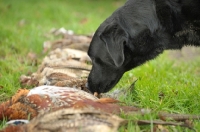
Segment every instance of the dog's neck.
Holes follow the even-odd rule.
[[[167,45],[166,49],[180,49],[184,46],[189,45],[200,46],[200,12],[198,11],[200,6],[200,2],[197,0],[155,0],[156,6],[156,12],[162,27],[165,27],[165,32],[168,33],[171,40],[171,42]]]
[[[155,0],[156,9],[156,13],[160,23],[165,30],[166,31],[171,34],[175,34],[176,32],[181,30],[181,27],[184,22],[184,19],[182,18],[181,11],[181,6],[179,2],[176,2],[179,0]]]

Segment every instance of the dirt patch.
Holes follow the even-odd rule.
[[[168,54],[170,59],[177,60],[186,61],[190,61],[195,59],[200,58],[200,49],[199,47],[187,46],[188,47],[184,47],[180,50],[171,50],[167,51],[167,55]]]

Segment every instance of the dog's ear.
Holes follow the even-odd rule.
[[[104,28],[104,29],[100,35],[100,39],[106,44],[106,49],[107,47],[108,52],[113,60],[115,65],[118,67],[120,67],[123,63],[125,58],[124,55],[124,46],[127,42],[128,40],[128,36],[127,32],[118,24],[116,23],[112,23],[108,25]]]

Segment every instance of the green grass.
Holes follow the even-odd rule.
[[[151,118],[156,119],[158,111],[164,111],[173,113],[177,113],[194,114],[199,115],[200,105],[199,106],[200,90],[200,57],[190,61],[180,61],[178,62],[174,60],[169,59],[168,55],[168,51],[167,51],[156,59],[149,62],[139,67],[138,67],[131,71],[126,73],[116,87],[117,88],[125,87],[129,87],[136,77],[138,79],[132,92],[125,97],[121,97],[121,100],[129,104],[133,104],[143,108],[148,108],[152,110],[152,114],[145,116],[133,117],[136,119],[145,119],[150,120]],[[200,130],[200,122],[196,121],[194,124],[196,130]],[[149,130],[150,126],[142,128],[142,130]],[[185,130],[185,128],[175,128],[179,131]],[[134,130],[138,129],[135,126]],[[133,129],[132,125],[130,129]],[[186,131],[190,131],[188,128]]]
[[[167,57],[167,52],[156,59],[149,62],[140,67],[137,68],[131,71],[126,73],[120,83],[115,87],[122,87],[126,84],[130,84],[131,75],[138,78],[135,87],[135,92],[133,96],[134,101],[138,102],[142,107],[148,107],[152,109],[159,110],[165,110],[173,112],[190,113],[194,113],[198,114],[200,109],[199,102],[197,101],[200,96],[199,92],[200,90],[200,71],[199,73],[200,67],[200,59],[198,58],[192,61],[186,62],[181,61],[178,63],[172,60]],[[162,97],[158,96],[162,94]]]
[[[51,0],[28,0],[30,1],[22,0],[0,0],[0,78],[0,101],[4,101],[14,94],[20,87],[19,79],[20,75],[30,72],[35,72],[37,68],[37,65],[31,64],[26,56],[31,51],[37,53],[40,61],[44,56],[42,53],[42,46],[43,42],[52,38],[47,37],[46,34],[52,28],[58,28],[62,27],[73,30],[76,34],[90,34],[94,32],[102,21],[107,17],[118,7],[123,4],[126,0],[59,0],[55,1]],[[199,102],[200,94],[200,58],[189,61],[182,61],[178,62],[169,59],[167,51],[157,58],[131,71],[126,73],[116,87],[117,88],[122,88],[130,86],[134,79],[138,78],[133,91],[126,96],[120,99],[128,104],[133,104],[142,107],[152,109],[153,113],[145,116],[139,116],[125,117],[131,119],[150,119],[156,117],[156,112],[163,111],[182,113],[199,114],[200,108]],[[129,123],[127,127],[129,131],[141,131],[150,130],[152,126],[141,127],[135,126],[134,123]],[[196,129],[200,131],[200,125],[199,121],[194,123]],[[183,128],[176,128],[182,132]]]

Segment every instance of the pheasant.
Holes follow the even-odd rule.
[[[29,124],[19,125],[15,126],[11,125],[2,130],[0,130],[0,132],[14,132],[12,131],[19,132],[65,132],[63,131],[72,132],[79,132],[77,131],[86,132],[117,132],[118,128],[122,125],[127,123],[127,121],[115,115],[114,115],[96,110],[92,108],[79,109],[69,108],[65,108],[67,109],[56,110],[56,111],[43,114],[40,114],[35,118],[28,123]]]
[[[28,76],[24,75],[20,76],[20,80],[22,87],[34,87],[44,85],[53,85],[60,86],[58,85],[65,86],[70,86],[68,85],[70,82],[70,85],[74,83],[74,78],[77,79],[82,79],[87,77],[92,66],[87,64],[91,62],[91,61],[87,54],[86,50],[84,50],[81,48],[84,44],[85,49],[88,49],[90,41],[91,41],[91,37],[79,35],[75,35],[70,31],[67,30],[63,28],[59,29],[54,29],[51,33],[54,35],[61,34],[63,38],[60,40],[53,42],[49,41],[44,43],[43,48],[44,46],[44,50],[49,50],[48,54],[44,57],[42,62],[39,66],[37,71]],[[63,78],[61,77],[65,77],[65,79]]]
[[[81,100],[88,99],[92,100],[96,100],[98,99],[94,96],[88,93],[81,90],[76,89],[67,87],[44,86],[39,86],[30,90],[31,91],[24,89],[20,89],[9,101],[5,102],[0,105],[0,119],[3,119],[3,117],[7,117],[8,120],[13,119],[26,119],[30,116],[31,119],[36,116],[39,112],[48,111],[51,109],[59,108],[63,106],[67,106],[69,107],[73,105],[76,101]]]
[[[74,31],[63,29],[65,28],[62,28],[58,29],[53,29],[51,30],[51,34],[49,35],[58,36],[56,35],[61,35],[62,37],[63,38],[55,41],[45,41],[43,45],[44,52],[48,51],[49,50],[53,50],[59,48],[61,49],[66,48],[71,48],[76,49],[87,52],[88,48],[92,38],[92,35],[87,36],[81,35],[77,35],[72,32]]]
[[[87,108],[91,107],[97,110],[100,110],[106,112],[115,114],[119,114],[123,111],[125,112],[123,113],[133,112],[137,112],[142,113],[142,110],[140,108],[129,106],[125,106],[121,105],[119,101],[111,98],[103,98],[99,99],[93,95],[79,89],[69,88],[71,87],[67,87],[47,86],[46,85],[42,86],[36,87],[30,90],[24,89],[20,89],[10,100],[5,102],[0,105],[0,120],[4,119],[2,118],[7,118],[8,120],[17,119],[26,119],[30,118],[31,119],[35,117],[40,113],[42,113],[56,110],[66,108],[71,108],[71,107],[79,109]]]

